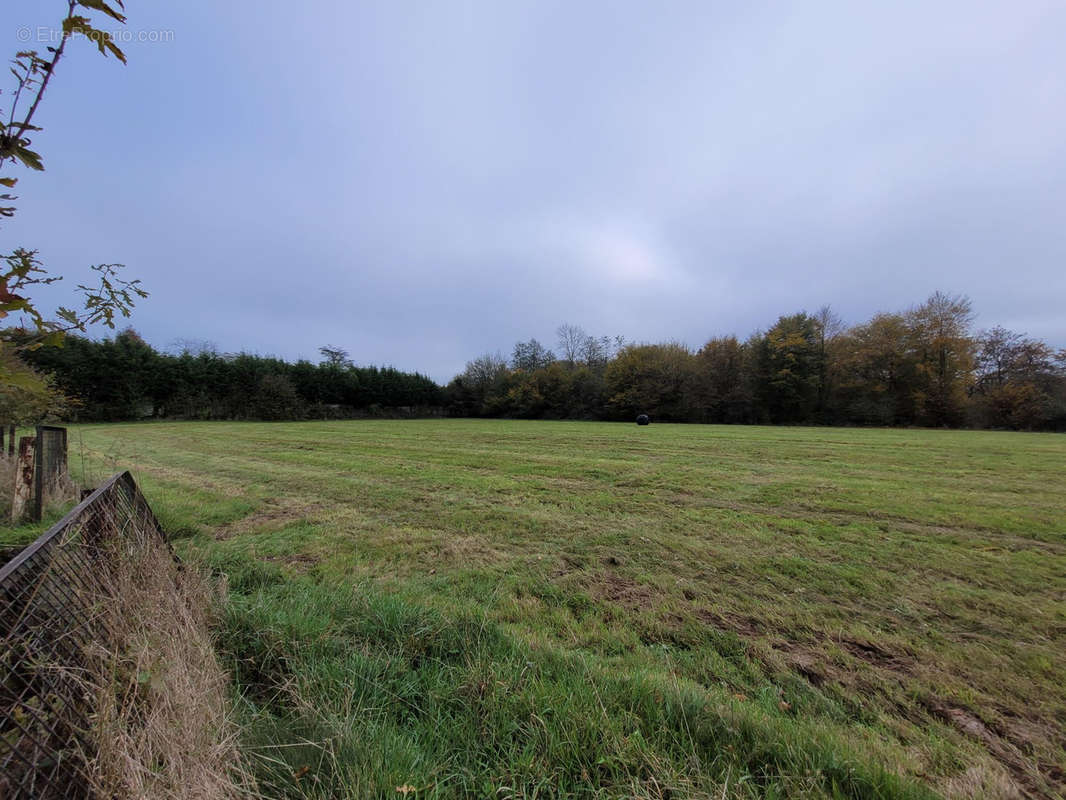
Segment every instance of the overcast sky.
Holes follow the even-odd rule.
[[[781,314],[831,304],[848,322],[862,321],[878,310],[902,310],[939,289],[972,297],[980,327],[999,323],[1066,347],[1066,3],[992,0],[894,2],[457,2],[129,0],[128,44],[129,66],[100,58],[86,41],[77,42],[58,71],[37,120],[46,130],[35,138],[48,172],[22,175],[18,217],[0,227],[3,249],[37,247],[50,267],[76,283],[90,263],[121,262],[152,291],[131,324],[159,348],[179,339],[208,339],[224,350],[313,358],[322,343],[344,346],[359,364],[390,364],[447,380],[469,359],[533,336],[550,345],[561,321],[632,340],[680,339],[696,347],[712,335],[766,328]],[[8,54],[40,40],[64,12],[58,0],[4,0],[3,38]]]

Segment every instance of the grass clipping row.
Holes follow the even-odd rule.
[[[220,667],[212,644],[211,625],[223,593],[198,571],[178,563],[166,543],[154,535],[130,536],[106,536],[104,560],[110,567],[101,571],[101,592],[92,605],[97,612],[97,635],[87,649],[83,681],[89,713],[85,730],[85,770],[91,793],[100,797],[149,798],[224,798],[245,796],[247,786],[237,747],[237,728],[230,717],[226,675]]]

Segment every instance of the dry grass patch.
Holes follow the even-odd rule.
[[[81,677],[91,710],[86,738],[91,750],[86,755],[90,785],[98,797],[230,799],[245,794],[235,726],[228,714],[227,679],[215,656],[210,630],[221,593],[197,571],[178,564],[165,544],[151,536],[141,547],[113,540],[108,553],[112,568],[102,576],[103,592],[94,602],[101,634],[88,650],[86,668]]]
[[[474,535],[455,535],[446,537],[439,545],[439,557],[450,564],[485,566],[505,560],[508,556],[505,552],[489,544],[481,537]]]
[[[223,540],[250,533],[267,533],[279,530],[294,522],[307,520],[323,510],[322,504],[304,502],[294,498],[282,498],[269,498],[261,508],[242,518],[218,527],[214,533],[216,540]]]
[[[10,458],[4,453],[0,453],[0,520],[5,524],[10,520],[11,506],[14,489],[15,471],[15,459]]]

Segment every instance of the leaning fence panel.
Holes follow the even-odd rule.
[[[0,570],[0,798],[50,798],[83,797],[88,794],[85,767],[88,746],[85,738],[86,700],[78,677],[85,664],[87,649],[98,633],[99,608],[108,600],[106,586],[109,548],[136,544],[148,537],[164,537],[161,528],[128,471],[112,477]]]

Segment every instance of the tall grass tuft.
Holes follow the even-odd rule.
[[[237,729],[229,711],[227,681],[214,652],[211,631],[223,589],[210,583],[201,572],[177,563],[168,547],[156,536],[134,537],[107,536],[104,558],[109,567],[101,573],[102,592],[92,600],[100,632],[86,653],[85,669],[79,676],[92,712],[84,733],[89,749],[85,756],[90,786],[95,796],[133,798],[191,798],[217,800],[245,795],[251,786],[244,776],[237,747]]]

